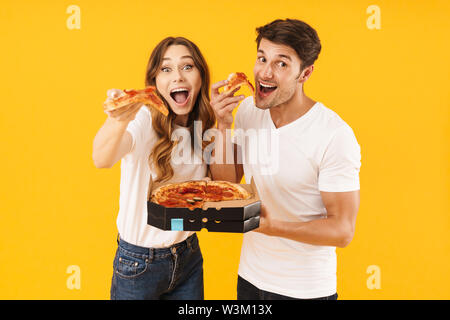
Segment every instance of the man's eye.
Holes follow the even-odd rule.
[[[263,57],[258,57],[258,59],[257,57],[258,61],[262,62],[266,62],[266,59]]]
[[[283,68],[287,66],[287,64],[281,61],[278,63],[279,66]]]

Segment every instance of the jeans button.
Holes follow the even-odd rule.
[[[177,248],[173,247],[171,249],[172,254],[175,254],[176,253],[176,249]]]

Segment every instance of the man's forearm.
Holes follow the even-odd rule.
[[[234,156],[234,148],[227,148],[227,137],[228,138],[226,134],[227,128],[222,128],[218,127],[218,133],[221,137],[215,139],[215,147],[212,152],[212,157],[214,157],[214,161],[210,165],[210,169],[214,180],[222,180],[239,183],[236,170],[236,166]],[[214,151],[219,150],[218,154]],[[231,141],[228,144],[232,146]]]
[[[329,246],[344,247],[348,245],[352,239],[353,235],[353,231],[351,225],[339,220],[332,218],[323,218],[305,222],[288,222],[277,220],[271,220],[269,228],[268,235],[281,237],[305,243],[314,245]]]

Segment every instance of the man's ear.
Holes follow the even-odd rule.
[[[311,75],[314,69],[314,65],[310,65],[301,72],[299,79],[299,83],[303,83],[307,81]]]

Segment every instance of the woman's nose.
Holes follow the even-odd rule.
[[[174,75],[173,82],[180,82],[184,81],[184,77],[181,71],[179,70],[174,70],[176,71],[172,74]]]

